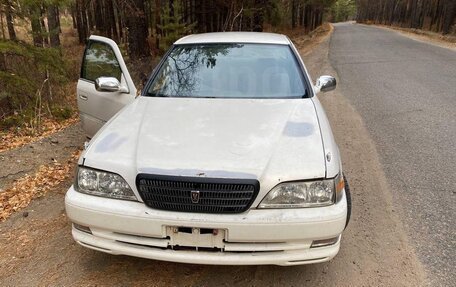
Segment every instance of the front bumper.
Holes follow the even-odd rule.
[[[112,254],[133,256],[168,261],[198,264],[242,265],[262,265],[266,264],[285,265],[296,265],[323,262],[332,259],[338,252],[340,247],[340,236],[345,226],[347,210],[345,194],[339,203],[327,207],[296,209],[252,209],[244,213],[236,214],[207,214],[174,212],[151,209],[142,203],[103,198],[78,193],[71,187],[65,198],[66,211],[69,218],[74,223],[90,227],[92,234],[81,231],[73,227],[72,233],[75,240],[83,246]],[[173,250],[166,229],[171,226],[197,228],[216,229],[225,230],[223,247],[215,251],[202,251],[192,244],[193,250]],[[326,247],[310,248],[313,240],[327,239],[339,237],[337,243]]]

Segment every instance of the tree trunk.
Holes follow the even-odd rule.
[[[73,29],[77,29],[78,28],[77,25],[77,12],[75,4],[72,4],[70,7],[71,14],[72,18]]]
[[[109,0],[104,0],[103,3],[103,27],[104,35],[109,38],[112,38],[112,34],[111,23],[110,19],[112,16],[110,12],[109,6],[111,1]]]
[[[6,18],[7,26],[8,31],[9,39],[14,41],[17,39],[14,27],[14,18],[12,12],[12,8],[11,4],[9,0],[6,0],[5,3],[6,4],[5,13]]]
[[[38,47],[43,47],[42,27],[40,19],[41,12],[40,7],[33,7],[30,12],[31,18],[31,24],[33,41],[34,45]]]
[[[83,5],[81,11],[82,26],[84,30],[84,32],[86,36],[84,40],[85,42],[86,40],[90,34],[90,30],[88,21],[87,8],[87,3],[83,0]]]
[[[172,19],[174,16],[174,0],[168,0],[169,4],[169,15]]]
[[[442,33],[444,34],[448,34],[450,31],[452,25],[453,25],[456,14],[456,2],[454,1],[448,0],[446,4],[446,8],[444,13],[443,20]]]
[[[60,29],[58,21],[59,15],[59,13],[57,5],[49,5],[47,13],[48,23],[50,42],[51,47],[56,47],[60,46],[60,40],[59,35]]]
[[[120,42],[120,36],[117,28],[116,21],[116,16],[115,9],[113,1],[110,1],[110,12],[112,16],[110,19],[111,23],[112,32],[113,38],[115,41]],[[147,19],[146,22],[147,24]]]
[[[83,0],[76,0],[75,15],[76,13],[76,24],[78,32],[79,42],[82,44],[84,44],[88,36],[87,29],[84,25],[84,21],[83,19],[85,15],[84,14],[85,8],[83,5]]]
[[[292,0],[291,3],[291,17],[292,25],[292,29],[296,28],[296,0]]]
[[[41,35],[43,43],[43,46],[47,46],[49,44],[48,33],[48,32],[45,21],[44,20],[44,16],[46,11],[46,7],[45,6],[41,6],[40,9],[40,14],[39,16],[41,28]],[[45,5],[44,3],[43,5]]]
[[[104,25],[103,27],[103,22],[102,5],[102,1],[94,1],[94,8],[95,26],[97,31],[101,33],[103,33]]]
[[[265,4],[266,4],[264,0],[255,0],[254,5],[255,13],[254,11],[253,22],[253,31],[258,32],[262,32],[263,30],[263,26],[264,18],[263,13],[264,15]]]
[[[129,53],[132,58],[138,58],[149,54],[147,39],[148,33],[147,27],[148,27],[146,16],[144,9],[145,8],[143,0],[132,0],[132,5],[127,13],[126,21],[128,32],[128,43]]]
[[[2,34],[2,39],[6,39],[6,37],[4,27],[3,15],[4,14],[0,13],[0,27]]]
[[[200,10],[202,17],[201,16],[202,28],[203,28],[202,32],[208,32],[207,26],[208,28],[207,21],[207,16],[206,1],[201,1],[201,10]]]
[[[161,30],[159,26],[161,21],[160,18],[160,11],[161,9],[160,0],[155,0],[155,28],[156,46],[157,52],[160,48],[160,40]]]

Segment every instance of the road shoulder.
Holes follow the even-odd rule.
[[[390,31],[401,35],[414,40],[417,41],[429,44],[443,48],[445,48],[456,51],[456,36],[444,36],[440,34],[433,32],[416,29],[406,28],[376,24],[369,24],[371,25],[366,24],[358,23],[358,25],[366,26],[370,27],[374,27]]]
[[[341,153],[345,172],[351,187],[353,200],[353,207],[352,220],[345,233],[340,254],[333,260],[332,265],[341,265],[352,264],[353,268],[345,268],[345,273],[338,275],[346,282],[354,282],[346,285],[380,286],[378,285],[394,286],[399,284],[403,286],[420,286],[426,283],[425,272],[413,249],[409,243],[398,215],[392,204],[392,195],[380,162],[376,147],[367,130],[360,115],[341,92],[341,88],[345,83],[340,82],[336,72],[331,65],[328,57],[330,39],[327,39],[309,54],[303,56],[308,69],[314,81],[319,75],[327,74],[336,76],[340,87],[333,92],[317,96],[324,107],[329,119]],[[344,269],[340,266],[333,271]]]

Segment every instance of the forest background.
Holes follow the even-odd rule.
[[[455,35],[456,1],[452,0],[211,0],[15,0],[0,0],[0,136],[4,142],[13,135],[32,135],[42,134],[77,121],[75,87],[79,74],[80,63],[86,39],[93,33],[111,38],[118,43],[129,66],[137,83],[143,82],[163,54],[174,41],[187,34],[220,31],[264,31],[284,33],[291,37],[304,34],[310,35],[325,22],[336,22],[352,20],[369,24],[379,24],[432,31],[436,33]]]

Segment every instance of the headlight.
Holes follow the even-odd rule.
[[[278,185],[271,190],[262,201],[259,206],[259,208],[293,208],[314,207],[331,205],[338,201],[341,197],[341,193],[344,185],[342,176],[339,176],[334,179],[304,182],[286,182]]]
[[[96,170],[84,167],[79,167],[76,179],[75,188],[79,192],[97,196],[129,200],[137,200],[137,199],[127,182],[123,178],[117,174],[112,173],[103,171]]]

